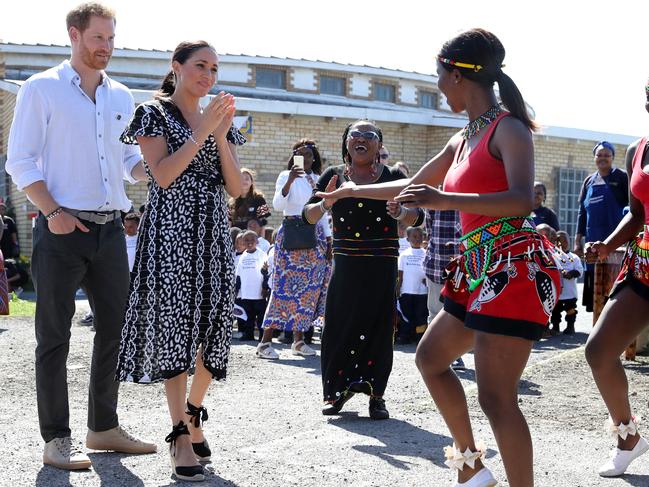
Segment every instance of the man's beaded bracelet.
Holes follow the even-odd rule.
[[[48,220],[49,221],[63,213],[63,208],[61,207],[59,207],[57,208],[45,216],[46,220]]]

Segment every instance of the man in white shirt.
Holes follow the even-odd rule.
[[[35,326],[36,338],[36,387],[40,430],[46,443],[42,462],[64,469],[87,469],[92,465],[87,455],[75,448],[70,436],[66,365],[76,290],[83,284],[94,303],[96,326],[89,387],[87,448],[136,453],[153,453],[157,446],[134,438],[120,427],[116,411],[118,390],[115,374],[123,316],[129,287],[129,275],[125,243],[120,214],[132,206],[124,191],[123,178],[133,182],[146,178],[138,148],[121,144],[119,138],[134,110],[133,98],[126,87],[108,78],[104,71],[111,57],[114,45],[115,16],[113,11],[97,3],[85,3],[70,11],[66,19],[72,47],[71,60],[29,78],[19,90],[9,141],[6,169],[16,184],[40,210],[33,233],[32,271],[37,293]]]

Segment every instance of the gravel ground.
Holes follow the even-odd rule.
[[[277,345],[282,360],[271,362],[256,359],[253,345],[234,343],[228,380],[212,387],[205,402],[211,417],[205,429],[214,453],[205,485],[222,486],[450,486],[451,472],[444,466],[442,447],[452,442],[414,366],[414,346],[397,346],[394,369],[385,398],[393,419],[377,423],[367,419],[367,400],[358,396],[351,400],[340,417],[321,416],[319,358],[293,358],[287,345]],[[0,321],[0,374],[0,439],[11,454],[0,475],[1,486],[156,486],[185,484],[172,479],[164,437],[170,428],[162,386],[123,384],[120,396],[120,419],[130,432],[157,441],[160,453],[142,456],[90,453],[94,468],[89,471],[68,473],[41,464],[42,442],[38,430],[34,385],[33,352],[35,344],[32,318],[6,318]],[[535,446],[536,485],[566,487],[607,486],[649,486],[649,457],[633,464],[628,474],[618,479],[602,479],[595,473],[613,443],[602,430],[607,415],[582,353],[591,315],[579,314],[578,333],[572,337],[555,337],[537,344],[521,385],[520,402],[531,428]],[[84,440],[89,359],[93,334],[88,327],[74,325],[68,364],[73,438]],[[478,407],[471,354],[465,357],[469,370],[460,373],[467,394],[477,439],[483,439],[490,447],[487,463],[505,487],[504,472],[488,422]],[[626,363],[633,407],[638,415],[649,418],[649,359],[640,357],[638,361]],[[77,319],[87,308],[87,303],[79,301]]]

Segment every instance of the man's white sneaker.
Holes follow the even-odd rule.
[[[43,456],[43,463],[47,465],[51,465],[58,468],[66,470],[79,470],[91,468],[91,462],[87,455],[77,448],[73,446],[72,441],[70,437],[55,438],[45,444]]]
[[[293,355],[308,356],[316,356],[316,351],[309,346],[303,341],[299,341],[292,344],[291,349]]]
[[[279,359],[279,354],[275,351],[270,342],[264,343],[259,343],[256,350],[256,356],[263,359],[270,359],[274,360]]]
[[[632,461],[648,451],[649,451],[649,443],[641,436],[633,450],[621,450],[615,447],[610,453],[610,458],[599,470],[599,475],[603,477],[613,477],[622,475],[630,465]]]

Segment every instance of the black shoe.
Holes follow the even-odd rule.
[[[203,481],[205,478],[205,471],[201,465],[189,466],[177,466],[175,458],[176,448],[176,441],[179,436],[184,435],[190,435],[186,424],[182,420],[178,424],[173,427],[172,431],[165,439],[166,442],[171,443],[169,449],[173,473],[179,480],[194,481]]]
[[[369,414],[371,419],[378,420],[382,420],[389,419],[389,413],[385,405],[385,400],[381,397],[371,397],[369,403]]]
[[[368,382],[364,381],[363,382],[359,382],[353,383],[350,385],[350,390],[354,393],[362,393],[367,395],[371,395],[372,391],[371,385]]]
[[[454,370],[465,370],[466,368],[464,363],[461,357],[457,359],[452,363],[451,368]]]
[[[187,408],[186,413],[190,418],[190,423],[197,428],[201,427],[204,422],[208,420],[208,413],[206,408],[202,407],[197,407],[188,402],[187,403]],[[211,451],[208,442],[204,438],[203,442],[197,443],[192,443],[192,447],[195,455],[199,461],[208,462],[211,458]]]
[[[247,334],[243,334],[237,339],[240,341],[254,341],[255,339],[253,334],[249,334],[245,333]]]
[[[569,326],[564,330],[563,334],[567,335],[571,335],[576,333],[575,332],[574,326]]]
[[[201,443],[192,443],[192,447],[195,455],[197,459],[201,462],[207,462],[211,460],[211,450],[206,439]]]
[[[346,402],[354,396],[354,393],[350,391],[345,391],[335,402],[331,403],[325,404],[322,410],[322,415],[335,415],[339,413]]]

